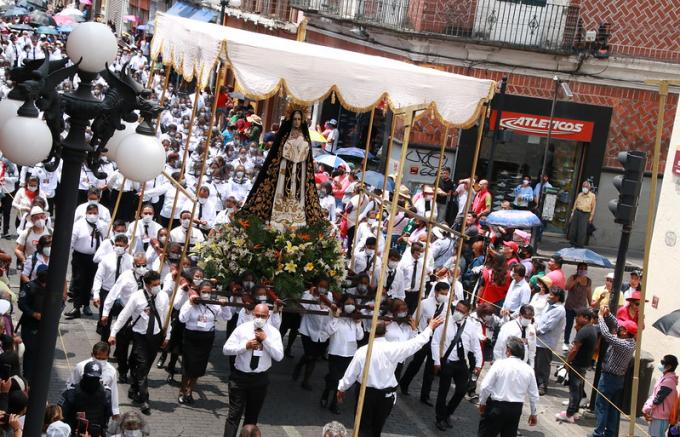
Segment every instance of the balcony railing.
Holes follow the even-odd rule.
[[[444,35],[473,41],[546,51],[569,52],[575,45],[579,28],[579,7],[569,5],[569,0],[291,0],[291,7],[331,18],[350,21],[362,25],[378,26],[401,31]]]

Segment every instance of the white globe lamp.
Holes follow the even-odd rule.
[[[93,73],[97,73],[105,69],[107,63],[112,64],[116,57],[118,48],[116,38],[109,27],[106,24],[94,22],[86,22],[78,25],[68,37],[66,45],[66,51],[69,57],[73,62],[77,62],[82,58],[79,68],[86,72]]]
[[[133,133],[122,140],[116,152],[116,161],[121,172],[127,179],[138,182],[144,182],[153,179],[161,173],[164,167],[166,161],[166,157],[164,149],[155,136],[144,135],[136,133]]]
[[[135,133],[136,124],[134,123],[123,122],[124,126],[124,130],[116,130],[113,135],[106,144],[107,153],[106,151],[105,155],[111,160],[116,160],[117,152],[122,141],[128,136]]]
[[[17,116],[7,121],[0,131],[0,147],[5,157],[16,164],[24,166],[32,166],[46,159],[48,156],[52,146],[52,136],[50,131],[45,122],[37,118],[31,117]]]
[[[15,100],[10,98],[4,98],[0,103],[0,130],[6,122],[12,118],[17,117],[17,113],[18,109],[22,106],[24,102],[19,100]]]

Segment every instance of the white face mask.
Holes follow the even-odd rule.
[[[96,214],[87,214],[86,217],[86,221],[89,223],[93,224],[97,222],[98,220],[98,215]]]
[[[96,199],[94,200],[88,200],[88,205],[98,205],[98,201]]]
[[[446,295],[436,294],[436,299],[437,303],[441,304],[447,301],[448,299],[448,295]]]
[[[398,312],[396,315],[397,318],[404,318],[408,316],[408,312],[406,311],[401,311],[403,312]]]
[[[190,219],[181,219],[181,225],[183,228],[188,229],[190,225],[191,221]]]
[[[243,284],[244,288],[247,290],[251,289],[255,284],[253,281],[244,281]]]
[[[34,226],[41,228],[43,228],[45,225],[45,220],[43,219],[40,219],[33,221]]]
[[[357,291],[361,294],[363,294],[367,292],[367,285],[363,284],[358,284],[356,288],[357,288]]]
[[[369,256],[373,256],[375,254],[375,250],[373,249],[365,249],[365,253]]]
[[[240,171],[237,171],[235,175],[237,179],[238,177],[239,179],[244,177],[244,172]]]
[[[108,361],[106,360],[93,359],[93,361],[100,365],[102,367],[106,365]]]
[[[154,286],[149,289],[150,293],[155,296],[156,295],[157,295],[160,293],[161,289],[160,285],[156,285],[158,286]]]
[[[119,256],[123,255],[125,253],[126,249],[125,247],[115,246],[114,249],[115,254]]]
[[[388,263],[388,267],[391,269],[395,269],[398,265],[398,261],[389,261]]]
[[[148,270],[146,266],[136,266],[135,268],[134,266],[134,271],[138,276],[142,276],[147,273]]]
[[[482,317],[482,320],[485,322],[489,322],[493,317],[492,315],[486,315]]]
[[[193,281],[192,281],[194,285],[198,286],[203,282],[203,278],[193,278]]]
[[[148,224],[152,222],[153,220],[153,215],[151,214],[145,214],[144,216],[143,214],[142,221],[146,224]]]
[[[318,290],[319,294],[322,295],[326,295],[327,293],[327,289],[319,287]]]
[[[38,190],[38,186],[28,186],[28,190],[32,192],[36,192]]]
[[[263,329],[266,323],[266,319],[260,318],[255,318],[253,322],[255,329]]]
[[[531,320],[530,319],[520,318],[520,325],[523,327],[527,327],[531,324]]]
[[[587,194],[589,192],[589,188],[585,187],[583,187],[582,190],[583,193]]]
[[[201,293],[200,298],[203,300],[210,300],[211,298],[211,294],[209,293]]]
[[[345,313],[350,314],[354,312],[356,308],[356,306],[352,304],[346,304],[345,306],[344,304],[344,309]]]
[[[523,185],[527,186],[527,184],[528,186],[530,181],[528,180],[523,180]]]
[[[51,252],[51,247],[49,246],[47,246],[43,248],[42,251],[45,256],[49,257]]]
[[[373,225],[378,221],[375,219],[368,219],[367,222],[369,225]]]
[[[454,321],[457,323],[461,322],[465,317],[465,315],[461,312],[456,310],[455,312],[454,310],[453,317]]]
[[[198,200],[199,204],[204,205],[207,201],[209,199],[205,198],[198,198]]]
[[[127,430],[123,431],[123,436],[126,437],[142,437],[143,435],[142,431],[140,430]]]

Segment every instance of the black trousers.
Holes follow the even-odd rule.
[[[306,335],[301,334],[301,336],[304,354],[296,365],[296,373],[300,372],[303,367],[304,369],[304,373],[303,377],[305,382],[308,382],[313,372],[317,360],[323,356],[329,341],[323,342],[316,342]]]
[[[512,402],[496,401],[489,399],[486,405],[486,410],[479,423],[478,434],[479,437],[496,437],[500,435],[502,437],[516,437],[523,406],[522,402]]]
[[[423,382],[421,387],[420,396],[421,399],[429,399],[434,377],[433,370],[434,365],[431,355],[431,342],[429,342],[414,354],[413,358],[407,367],[400,381],[400,384],[406,391],[415,376],[416,376],[422,365],[425,361],[425,368],[423,376]]]
[[[131,341],[132,343],[132,328],[128,325],[120,330],[116,336],[116,344],[114,354],[118,364],[118,371],[119,375],[124,376],[128,373],[130,366],[131,356],[129,352]],[[112,323],[110,320],[109,325]]]
[[[359,437],[381,437],[382,429],[396,402],[396,388],[380,390],[375,388],[367,387],[366,389],[364,403],[363,407],[359,432]],[[357,400],[359,391],[357,389]]]
[[[161,333],[149,338],[146,335],[133,332],[132,337],[131,377],[131,389],[137,392],[138,401],[144,402],[148,401],[149,397],[148,390],[148,374],[154,361],[162,340]]]
[[[79,308],[83,306],[88,306],[90,301],[92,287],[97,268],[97,264],[93,262],[93,255],[84,254],[76,251],[74,251],[72,257],[72,272],[77,272],[72,279],[74,283],[74,299],[73,303],[75,308]]]
[[[101,324],[101,320],[103,313],[103,309],[104,303],[109,292],[108,290],[101,289],[99,297],[100,301],[99,310],[99,319],[97,323],[97,331],[100,335],[100,340],[106,342],[110,335],[111,320],[107,321],[106,325]]]
[[[2,210],[2,230],[3,234],[8,234],[10,226],[10,219],[12,208],[12,199],[9,194],[5,193],[0,202],[0,207]]]
[[[117,213],[117,219],[121,219],[128,223],[134,220],[136,211],[137,201],[136,202],[137,196],[135,191],[124,191],[121,197],[121,199]],[[113,212],[119,191],[114,189],[111,192],[110,196],[112,205],[111,208],[111,212]]]
[[[269,383],[268,372],[252,373],[247,373],[234,369],[231,373],[228,387],[229,393],[229,410],[227,419],[225,424],[224,437],[236,437],[242,415],[244,415],[244,425],[256,425],[262,407],[266,396]]]
[[[353,357],[347,357],[329,354],[328,357],[328,373],[325,377],[325,389],[323,391],[331,395],[331,402],[334,406],[336,403],[336,394],[339,380],[342,378]]]
[[[23,359],[23,376],[27,378],[30,382],[32,378],[32,372],[34,368],[34,364],[36,359],[37,337],[38,333],[38,325],[31,323],[30,326],[28,324],[24,323],[21,328],[21,337],[25,347],[25,351]]]
[[[298,330],[300,326],[301,320],[301,315],[296,313],[284,312],[282,316],[282,322],[279,330],[282,338],[288,333],[288,338],[286,347],[286,351],[289,353],[295,340],[298,335]]]
[[[548,388],[550,373],[550,368],[552,360],[552,352],[550,349],[541,347],[536,347],[535,364],[535,371],[536,381],[539,388],[542,387],[546,390]]]
[[[412,315],[416,311],[418,304],[419,297],[420,293],[416,291],[416,292],[405,291],[405,303],[407,304],[408,308],[409,315]],[[417,287],[420,284],[416,284]]]
[[[468,369],[465,361],[460,360],[453,362],[449,361],[441,366],[440,377],[436,405],[436,417],[437,421],[446,419],[453,414],[465,395],[468,385]],[[447,402],[448,393],[453,380],[455,387],[455,391],[451,399]]]

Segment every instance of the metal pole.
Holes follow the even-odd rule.
[[[659,86],[659,105],[655,143],[654,147],[648,211],[645,238],[645,249],[643,263],[643,278],[641,294],[641,302],[638,314],[638,325],[643,327],[644,323],[645,297],[646,297],[649,259],[654,228],[654,222],[656,210],[656,206],[658,174],[660,157],[661,143],[663,132],[665,109],[668,92],[668,82],[662,81]],[[639,330],[636,344],[633,379],[631,393],[631,400],[629,430],[628,436],[634,437],[634,432],[639,382],[642,330]]]
[[[359,431],[365,396],[373,346],[379,311],[375,310],[373,315],[365,359],[362,374],[362,380],[356,407],[353,432],[353,437],[359,437]],[[400,186],[403,172],[401,171],[406,157],[410,134],[415,112],[427,108],[423,105],[403,109],[406,119],[405,129],[400,157],[399,171],[397,175],[396,187]],[[384,277],[387,269],[388,257],[384,257],[381,261],[381,269],[379,283],[376,293],[375,302],[379,304],[382,298]],[[386,242],[385,244],[388,248],[391,243],[393,224],[393,218],[397,210],[397,203],[395,200],[392,205],[387,231]]]
[[[229,2],[225,0],[223,0],[219,2],[221,7],[220,9],[220,13],[219,24],[224,27],[225,9]]]
[[[500,125],[507,87],[507,77],[502,77],[500,85],[500,91],[498,97],[498,103],[496,109],[496,117],[494,125],[494,131],[490,148],[490,153],[487,165],[486,179],[490,181],[492,178],[493,173],[494,157],[497,143],[500,132]]]

